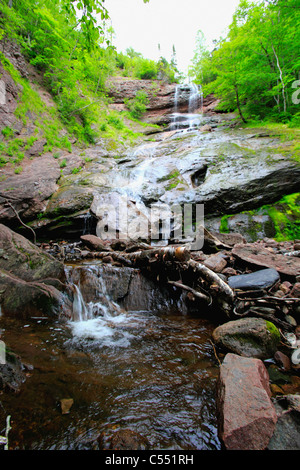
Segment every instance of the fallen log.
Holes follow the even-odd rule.
[[[212,300],[211,296],[208,296],[190,287],[185,285],[180,282],[174,281],[168,281],[168,284],[173,285],[177,287],[187,291],[191,293],[196,297],[207,302],[209,306],[210,304],[211,306]]]
[[[235,295],[233,291],[227,283],[221,279],[221,277],[206,266],[192,259],[191,254],[188,248],[184,246],[169,246],[155,249],[146,249],[131,253],[121,252],[113,252],[109,255],[116,261],[118,261],[125,265],[143,270],[154,271],[154,266],[156,266],[155,272],[164,272],[165,282],[169,284],[190,292],[196,297],[204,301],[209,305],[215,306],[226,314],[227,317],[231,317]],[[192,273],[190,277],[190,286],[185,283],[181,282],[182,275],[188,272]],[[201,293],[201,287],[197,285],[199,279],[203,282],[205,286],[204,291],[208,294]],[[99,252],[98,257],[102,257],[107,256],[107,252]],[[173,277],[176,273],[180,279],[170,279],[171,273]]]

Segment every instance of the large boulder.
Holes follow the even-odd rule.
[[[263,359],[266,359],[274,356],[280,341],[280,333],[274,324],[263,319],[250,317],[231,321],[219,326],[214,330],[212,335],[213,339],[217,345],[229,351],[245,357],[251,357]]]
[[[17,315],[21,317],[25,317],[35,315],[43,315],[58,314],[66,308],[68,302],[67,298],[64,294],[66,281],[64,265],[50,255],[46,253],[22,236],[14,232],[6,226],[0,224],[0,256],[1,260],[0,281],[0,304],[2,313]]]
[[[266,368],[261,360],[252,358],[246,358],[230,353],[226,355],[220,369],[217,392],[218,432],[220,438],[227,450],[262,450],[266,449],[275,429],[277,418],[276,412],[270,398],[269,376]]]

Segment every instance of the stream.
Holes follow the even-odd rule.
[[[218,372],[217,364],[210,338],[214,326],[204,317],[182,312],[179,301],[166,301],[156,311],[148,298],[151,310],[124,310],[104,292],[95,301],[85,302],[78,288],[74,301],[74,319],[66,322],[35,318],[28,321],[1,318],[0,324],[2,337],[6,344],[21,357],[26,367],[26,379],[19,394],[8,393],[1,396],[2,411],[11,415],[11,430],[8,437],[11,449],[49,450],[83,450],[98,449],[97,438],[101,435],[105,446],[116,432],[123,429],[129,429],[148,439],[150,449],[196,450],[219,449],[220,445],[217,435],[215,408],[215,389]],[[78,269],[87,274],[92,269],[100,269],[90,265],[68,266],[68,270],[76,275]],[[61,399],[74,399],[69,414],[62,414]],[[147,292],[157,300],[157,293],[149,285]],[[135,285],[134,298],[146,292],[137,290]],[[103,275],[99,287],[100,293],[103,286]],[[138,307],[136,301],[132,299],[131,305]]]
[[[0,317],[1,340],[22,359],[26,378],[19,393],[3,393],[1,399],[0,416],[11,415],[11,429],[9,433],[9,448],[17,450],[82,450],[99,449],[98,439],[100,435],[103,449],[108,449],[111,437],[121,430],[132,430],[148,440],[148,449],[197,450],[215,450],[221,447],[217,434],[215,395],[218,366],[210,338],[215,325],[210,321],[208,312],[189,312],[180,297],[170,295],[130,268],[112,268],[106,272],[99,260],[65,265],[67,276],[74,289],[73,313],[70,320],[35,317],[26,320]],[[114,172],[114,184],[121,194],[137,199],[137,195],[143,193],[147,184],[164,177],[171,170],[158,164],[156,155],[157,143],[150,143],[139,147],[123,161],[118,162],[118,170]],[[193,110],[202,98],[192,85],[189,113],[179,116],[175,105],[170,130],[185,133],[195,130],[201,119]],[[62,403],[65,399],[72,400],[67,413],[63,412]],[[141,163],[131,168],[130,162],[141,157]],[[89,226],[85,225],[83,233],[88,233]]]

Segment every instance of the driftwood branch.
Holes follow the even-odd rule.
[[[164,269],[169,273],[173,267],[179,275],[182,273],[190,273],[190,282],[194,286],[199,278],[205,285],[205,289],[201,289],[208,293],[208,295],[203,293],[191,286],[177,280],[170,280],[166,275],[166,282],[184,290],[191,292],[194,296],[207,302],[208,305],[216,305],[229,317],[233,307],[234,293],[227,283],[222,280],[219,276],[210,269],[202,264],[191,259],[191,254],[188,248],[180,246],[176,247],[169,246],[155,249],[146,249],[131,253],[119,252],[101,252],[96,255],[100,258],[109,255],[115,260],[132,267],[151,271],[156,264],[159,269]]]
[[[36,234],[34,230],[29,226],[24,223],[21,219],[18,213],[14,207],[10,202],[6,200],[6,204],[8,204],[11,208],[15,214],[17,218],[23,227],[30,229],[32,231],[34,240],[34,244],[36,244]]]
[[[177,287],[187,291],[191,293],[196,297],[207,302],[210,305],[212,301],[211,297],[208,296],[196,290],[177,281],[168,281],[168,284],[173,285]]]

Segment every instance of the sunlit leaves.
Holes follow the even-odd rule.
[[[243,111],[249,117],[279,116],[288,120],[297,110],[291,99],[293,81],[297,79],[300,67],[299,57],[300,43],[300,10],[296,1],[292,0],[278,0],[252,3],[246,0],[242,0],[236,10],[226,38],[218,42],[210,58],[206,55],[204,50],[198,44],[198,58],[195,53],[193,69],[197,77],[202,77],[202,83],[206,84],[203,72],[207,63],[216,76],[205,88],[206,92],[213,92],[222,99],[223,109],[234,109],[238,107],[237,98]]]

